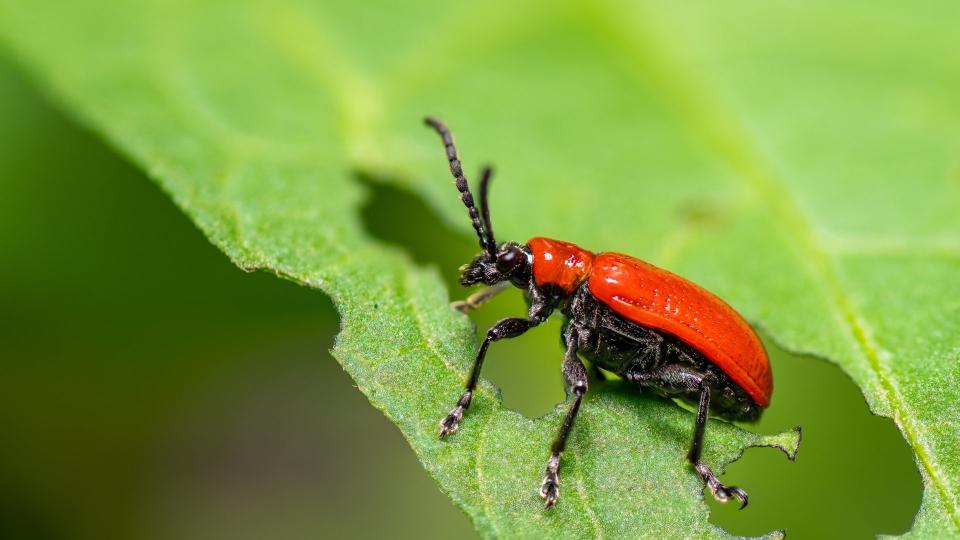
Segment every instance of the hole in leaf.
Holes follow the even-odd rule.
[[[871,414],[861,393],[852,380],[836,365],[815,357],[796,355],[784,351],[765,338],[775,377],[775,390],[771,405],[758,423],[747,428],[757,432],[776,433],[800,424],[803,429],[803,440],[795,462],[786,461],[780,452],[769,448],[749,448],[741,459],[727,466],[723,482],[743,487],[750,495],[750,506],[740,513],[734,505],[723,505],[708,499],[711,509],[711,522],[736,535],[759,535],[774,529],[784,529],[789,538],[872,538],[881,534],[899,534],[909,530],[920,505],[922,484],[911,450],[891,419]]]

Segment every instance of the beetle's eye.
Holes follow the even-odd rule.
[[[515,270],[523,261],[523,252],[518,248],[514,246],[499,254],[496,262],[497,270],[503,273],[508,274]]]

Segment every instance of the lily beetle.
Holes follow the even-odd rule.
[[[566,317],[561,336],[565,349],[562,371],[566,382],[569,407],[552,445],[539,493],[549,509],[559,498],[561,455],[588,387],[588,376],[581,357],[637,386],[669,398],[681,399],[697,407],[692,440],[687,459],[718,502],[736,498],[743,509],[749,501],[745,490],[722,484],[700,457],[708,415],[743,422],[757,421],[772,395],[772,374],[763,344],[748,323],[732,308],[716,296],[688,280],[636,258],[618,253],[593,253],[569,242],[534,236],[525,244],[512,242],[496,243],[491,223],[487,194],[492,171],[484,167],[479,185],[479,208],[475,203],[450,131],[441,121],[427,117],[424,122],[441,135],[450,169],[483,251],[460,269],[460,283],[464,286],[483,284],[489,287],[453,305],[464,312],[477,307],[511,285],[524,290],[529,308],[526,318],[505,318],[489,328],[481,344],[463,393],[456,405],[440,423],[440,438],[455,433],[472,399],[486,352],[492,342],[518,336],[544,322],[557,308]]]

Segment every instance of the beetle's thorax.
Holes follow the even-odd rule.
[[[527,242],[533,261],[533,278],[536,285],[541,288],[553,288],[557,293],[567,296],[571,295],[577,288],[589,275],[591,271],[595,254],[572,243],[541,237],[534,237]]]

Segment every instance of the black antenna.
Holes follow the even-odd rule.
[[[492,240],[492,234],[486,235],[484,225],[481,220],[466,178],[463,173],[462,166],[450,131],[445,124],[431,117],[426,117],[423,121],[441,135],[445,148],[451,174],[455,179],[456,186],[461,195],[461,200],[468,210],[472,224],[477,234],[481,248],[487,252],[492,258],[496,258],[496,247]],[[481,196],[485,199],[483,186]]]
[[[479,186],[480,208],[481,219],[485,229],[487,243],[496,251],[496,245],[490,217],[488,194],[489,183],[493,172],[491,166],[485,166],[481,171],[481,177]]]

